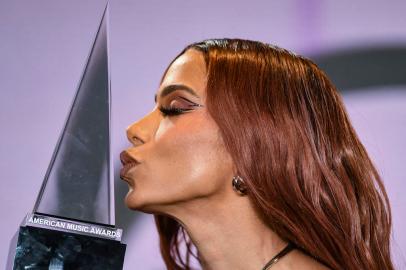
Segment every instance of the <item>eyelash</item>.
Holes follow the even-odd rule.
[[[162,113],[165,116],[170,116],[182,114],[183,112],[191,110],[192,109],[188,109],[172,108],[167,108],[162,106],[158,108]]]

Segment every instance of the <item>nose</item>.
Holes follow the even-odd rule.
[[[130,143],[134,145],[135,146],[146,143],[147,142],[153,137],[153,135],[157,128],[159,121],[159,117],[155,110],[145,116],[141,119],[133,123],[129,126],[127,127],[126,132],[127,137]]]

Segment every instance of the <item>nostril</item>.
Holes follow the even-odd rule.
[[[132,136],[132,141],[135,145],[138,141],[139,144],[144,144],[144,141],[143,140],[136,136]]]

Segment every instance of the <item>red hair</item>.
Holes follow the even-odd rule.
[[[207,69],[207,110],[219,127],[226,148],[232,157],[240,176],[244,177],[248,190],[248,195],[260,217],[282,239],[292,242],[301,250],[332,269],[366,269],[371,270],[394,269],[390,255],[391,212],[388,198],[380,176],[352,127],[338,91],[327,77],[312,61],[283,49],[259,42],[237,39],[212,39],[188,45],[174,60],[189,49],[199,50],[204,56]],[[163,215],[154,215],[160,238],[161,253],[168,269],[191,269],[189,263],[190,256],[197,256],[191,251],[192,244],[183,227],[173,218]],[[180,245],[182,240],[186,241],[186,260],[181,256]]]

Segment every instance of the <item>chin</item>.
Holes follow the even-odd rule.
[[[154,204],[148,203],[146,201],[141,195],[136,193],[131,187],[125,198],[125,203],[126,205],[129,209],[138,211],[143,212],[149,214],[159,214],[161,213]]]
[[[129,209],[136,210],[140,210],[140,207],[141,209],[143,205],[142,204],[139,197],[131,187],[130,188],[124,200],[126,205]]]

